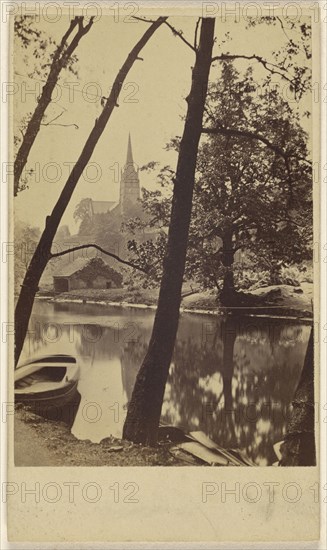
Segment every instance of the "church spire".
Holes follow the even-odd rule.
[[[132,151],[131,138],[131,136],[129,132],[128,143],[127,154],[126,163],[127,167],[128,165],[132,165],[134,164]]]
[[[138,169],[134,163],[132,150],[131,137],[129,132],[128,142],[126,162],[121,174],[120,189],[120,210],[122,215],[127,215],[129,210],[137,204],[140,197],[140,185],[138,173]]]

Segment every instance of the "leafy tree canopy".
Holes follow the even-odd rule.
[[[300,116],[281,95],[276,88],[271,88],[269,81],[258,91],[251,67],[243,74],[239,73],[231,61],[222,61],[221,77],[209,87],[204,125],[208,132],[199,149],[186,270],[186,277],[198,280],[205,286],[219,286],[226,272],[226,254],[230,255],[229,267],[233,264],[235,251],[245,250],[257,266],[272,269],[272,265],[289,264],[311,258],[312,242],[312,210],[311,167],[307,145],[308,137],[301,125]],[[160,171],[159,180],[164,189],[153,191],[143,190],[142,204],[147,215],[147,227],[157,228],[158,236],[151,244],[137,243],[137,238],[130,242],[129,251],[145,264],[153,264],[153,258],[163,259],[171,204],[171,184],[174,180],[172,170],[166,166]],[[141,228],[145,229],[145,220],[131,219],[128,226],[136,235]],[[160,276],[161,265],[160,260],[152,273],[156,279]],[[176,136],[168,147],[178,148],[180,139]]]

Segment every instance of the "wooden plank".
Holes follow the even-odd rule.
[[[191,441],[189,442],[185,442],[177,445],[177,447],[202,460],[208,464],[214,464],[222,466],[227,466],[229,463],[228,459],[223,456],[218,454],[203,446],[202,444],[195,441]]]
[[[241,461],[241,465],[251,466],[253,467],[257,466],[253,461],[246,456],[244,452],[239,449],[229,449],[229,453],[234,456]]]
[[[209,449],[218,452],[226,458],[231,465],[239,466],[245,463],[234,456],[225,449],[220,446],[209,438],[204,432],[200,431],[194,431],[189,434],[195,441],[200,443]]]
[[[169,451],[172,456],[177,459],[192,465],[195,466],[201,466],[205,464],[203,461],[195,457],[189,453],[177,447],[172,447]]]

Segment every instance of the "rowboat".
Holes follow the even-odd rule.
[[[76,358],[70,355],[58,354],[60,355],[45,356],[28,362],[16,369],[14,378],[15,384],[15,401],[31,405],[32,406],[51,408],[56,407],[63,407],[69,403],[76,397],[78,381],[79,368],[76,362]]]

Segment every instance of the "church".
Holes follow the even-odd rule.
[[[82,199],[82,215],[78,235],[64,235],[65,249],[71,240],[72,247],[76,245],[76,236],[80,245],[95,242],[106,249],[111,250],[123,258],[128,256],[128,248],[129,232],[122,228],[122,223],[129,218],[136,217],[143,218],[143,211],[139,201],[141,197],[139,175],[139,171],[134,162],[130,133],[128,139],[126,161],[120,172],[120,185],[119,202],[111,201],[97,201],[90,198]],[[94,249],[75,251],[73,257],[67,256],[62,258],[55,264],[53,269],[48,269],[43,280],[44,287],[49,287],[56,292],[66,292],[72,290],[87,288],[120,288],[124,282],[119,270],[119,265],[108,256],[102,255],[99,259],[99,252]],[[155,234],[142,231],[140,234],[134,235],[141,242],[152,237]],[[106,221],[107,216],[112,222],[110,229],[106,229]],[[94,262],[101,260],[102,264],[95,266]],[[90,272],[93,276],[87,277]]]
[[[118,214],[122,217],[128,216],[137,205],[140,198],[140,190],[139,171],[134,162],[132,148],[131,137],[129,133],[128,140],[126,162],[120,173],[120,191],[119,202],[109,201],[95,201],[89,198],[87,202],[88,215],[91,220],[97,215],[102,214],[113,213]]]

